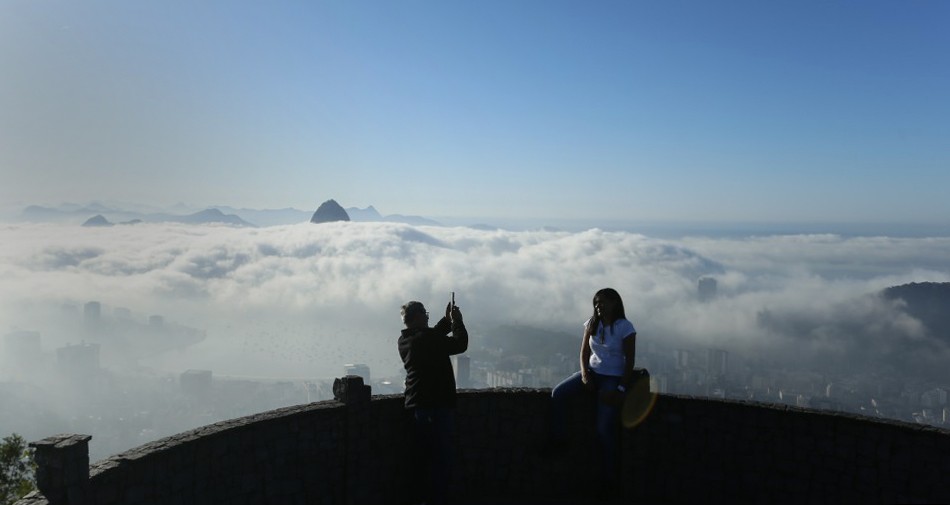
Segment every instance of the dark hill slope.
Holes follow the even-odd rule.
[[[932,335],[947,343],[950,343],[950,283],[922,282],[924,283],[913,283],[886,288],[882,293],[887,300],[903,300],[906,304],[906,313],[921,321],[925,325]]]

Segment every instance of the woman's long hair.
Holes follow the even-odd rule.
[[[604,288],[596,292],[592,300],[592,306],[599,297],[604,299],[615,301],[614,320],[611,325],[619,319],[626,319],[622,298],[616,290],[612,288]],[[587,330],[591,336],[595,335],[601,322],[601,319],[596,310],[596,306],[594,306],[592,315]],[[606,336],[602,335],[601,344]]]

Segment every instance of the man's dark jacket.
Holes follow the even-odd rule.
[[[405,405],[407,409],[418,408],[455,407],[456,383],[451,362],[449,356],[466,352],[468,344],[468,334],[463,322],[459,320],[453,324],[449,318],[443,318],[433,327],[403,329],[398,341],[398,349],[407,373],[405,395]]]

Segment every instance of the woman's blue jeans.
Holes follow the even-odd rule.
[[[582,394],[590,394],[595,396],[596,410],[595,420],[601,458],[602,470],[608,479],[617,473],[617,456],[619,452],[619,426],[620,406],[604,403],[600,398],[601,393],[616,392],[622,377],[602,375],[592,372],[588,375],[593,386],[589,389],[583,384],[580,372],[576,372],[553,388],[552,393],[552,429],[554,437],[561,439],[567,439],[566,427],[569,413],[567,409],[572,398]]]

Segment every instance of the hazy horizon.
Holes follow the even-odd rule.
[[[887,219],[878,221],[864,220],[842,221],[822,220],[805,222],[782,220],[761,220],[751,219],[726,221],[716,220],[645,220],[620,216],[609,216],[599,219],[566,218],[530,219],[513,214],[503,218],[483,216],[444,216],[434,215],[412,216],[431,220],[445,226],[490,227],[513,231],[544,229],[578,232],[589,229],[635,232],[665,238],[680,238],[688,236],[731,237],[735,238],[770,235],[828,234],[851,236],[913,237],[917,238],[950,236],[950,220],[936,216],[932,219],[911,222]],[[80,213],[75,210],[95,206],[103,206],[119,213],[166,213],[176,215],[184,215],[214,208],[232,212],[253,225],[267,227],[275,224],[257,222],[253,214],[263,212],[297,211],[301,217],[296,221],[281,220],[277,225],[305,223],[323,200],[306,209],[301,209],[287,206],[275,208],[254,208],[240,205],[188,204],[181,202],[167,206],[147,205],[118,201],[92,200],[87,202],[8,202],[0,207],[0,223],[45,222],[50,220],[27,220],[22,215],[26,207],[37,206],[62,211],[63,215],[54,222],[80,224],[102,211]],[[396,215],[405,216],[399,209],[383,209],[370,203],[361,207],[338,201],[345,208],[365,209],[373,207],[383,216]],[[112,219],[114,225],[122,219]]]

